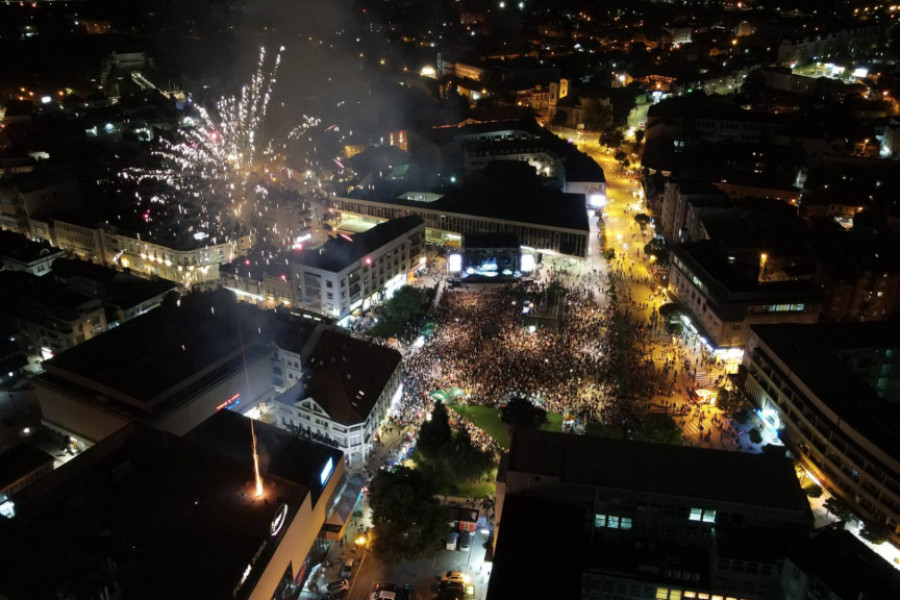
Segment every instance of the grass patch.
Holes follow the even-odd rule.
[[[397,323],[385,320],[381,320],[368,330],[367,334],[373,337],[386,339],[391,337],[395,337],[395,334],[399,334],[403,329],[404,323]]]
[[[456,490],[454,495],[477,499],[481,499],[493,495],[496,491],[496,484],[492,481],[465,481],[457,483]]]
[[[587,424],[585,431],[586,435],[593,435],[617,439],[624,439],[625,437],[624,432],[620,426],[610,425],[592,422]]]
[[[494,439],[503,449],[509,449],[511,444],[511,430],[501,419],[499,409],[484,406],[449,404],[450,408],[458,414],[466,418]],[[548,421],[539,429],[548,431],[561,432],[563,419],[562,415],[548,412],[547,417]]]
[[[553,413],[547,413],[547,422],[539,428],[542,430],[556,432],[561,432],[562,430],[563,416],[559,414]]]
[[[505,449],[509,449],[511,440],[511,435],[509,429],[506,424],[501,421],[499,410],[491,407],[475,405],[466,405],[450,404],[449,407],[458,414],[464,417],[470,421],[477,427],[482,430],[494,439],[499,445]]]

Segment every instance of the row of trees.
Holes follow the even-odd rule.
[[[415,467],[403,466],[393,471],[379,471],[370,484],[369,501],[373,516],[374,536],[372,551],[382,560],[389,563],[420,558],[439,548],[443,542],[450,516],[449,512],[437,499],[436,495],[451,482],[479,479],[493,472],[497,465],[492,454],[477,447],[464,428],[452,428],[449,421],[449,411],[443,403],[437,402],[429,420],[420,428],[415,455]]]

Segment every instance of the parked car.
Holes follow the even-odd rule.
[[[463,551],[469,550],[471,546],[471,540],[472,536],[470,532],[466,531],[461,531],[459,539],[459,549]]]
[[[440,578],[442,583],[459,583],[464,584],[469,581],[469,577],[460,571],[447,571],[442,574]]]
[[[327,584],[326,588],[326,592],[334,596],[338,596],[343,594],[350,590],[349,580],[345,579],[340,579]]]
[[[387,590],[379,590],[371,594],[370,600],[396,600],[396,592]]]
[[[344,564],[341,569],[340,576],[345,579],[349,579],[352,575],[355,564],[354,559],[348,559]]]
[[[453,532],[448,535],[445,545],[446,550],[456,550],[458,542],[459,536],[458,532]]]

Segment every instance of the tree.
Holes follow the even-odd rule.
[[[557,126],[565,126],[567,122],[567,113],[564,111],[556,111],[554,115],[551,120],[551,124]]]
[[[757,428],[750,429],[748,434],[750,442],[754,444],[760,444],[763,438],[759,429]]]
[[[846,522],[850,521],[852,517],[852,512],[849,506],[841,499],[835,496],[831,496],[824,501],[823,505],[828,513],[832,514],[841,521]]]
[[[642,213],[634,215],[634,219],[641,229],[642,231],[649,225],[651,221],[651,217],[649,215]]]
[[[473,480],[478,479],[492,471],[495,465],[492,454],[475,446],[468,432],[465,428],[460,427],[454,432],[449,454],[452,459],[452,469],[458,479]]]
[[[666,414],[660,413],[649,413],[637,426],[634,431],[634,436],[636,440],[675,445],[681,445],[683,441],[682,432],[678,425],[672,417]]]
[[[824,491],[822,487],[816,483],[805,488],[804,490],[807,496],[811,498],[819,498],[823,495]]]
[[[717,392],[716,397],[716,406],[728,414],[732,415],[741,409],[744,403],[742,397],[739,392],[724,387],[720,387]]]
[[[636,130],[634,135],[635,135],[636,144],[640,145],[642,142],[645,136],[645,134],[644,130],[640,129]]]
[[[680,307],[673,303],[668,303],[659,307],[658,312],[661,317],[667,322],[680,322],[683,313]]]
[[[873,521],[865,521],[860,531],[860,535],[869,542],[875,545],[879,545],[888,540],[890,536],[890,532],[886,526],[882,523]]]
[[[374,527],[373,553],[380,559],[388,563],[418,559],[441,546],[449,517],[446,510],[435,498],[433,489],[417,470],[401,467],[394,472],[379,471],[369,485],[369,499]]]
[[[501,420],[510,425],[531,428],[536,428],[547,422],[547,414],[546,410],[536,406],[526,399],[519,397],[513,397],[501,409]]]
[[[608,104],[597,101],[592,101],[586,104],[583,118],[585,128],[590,131],[605,131],[610,128],[613,122],[613,108]]]
[[[390,299],[387,300],[384,305],[384,311],[388,320],[395,323],[407,323],[416,316],[422,313],[425,294],[423,290],[407,285],[397,290]]]
[[[446,406],[441,402],[436,402],[431,414],[431,419],[423,423],[420,429],[416,446],[417,451],[427,460],[433,460],[440,457],[444,454],[452,439],[452,433],[449,422],[449,414]]]
[[[602,144],[611,148],[615,148],[621,146],[624,141],[624,136],[620,129],[610,129],[601,133],[600,140]]]
[[[621,151],[617,151],[614,155],[615,160],[622,162],[626,160],[627,160],[627,154],[623,151],[619,150]]]

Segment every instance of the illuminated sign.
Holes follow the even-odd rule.
[[[283,503],[281,507],[270,525],[270,535],[274,537],[280,532],[286,520],[288,511],[288,505]]]
[[[520,260],[520,268],[521,272],[526,273],[533,272],[535,269],[535,259],[534,255],[530,254],[522,254]]]
[[[234,395],[225,401],[216,406],[216,412],[224,409],[229,409],[235,406],[240,403],[240,393]]]
[[[320,475],[320,483],[324,486],[333,470],[334,467],[333,458],[329,457],[328,461],[322,471]]]

